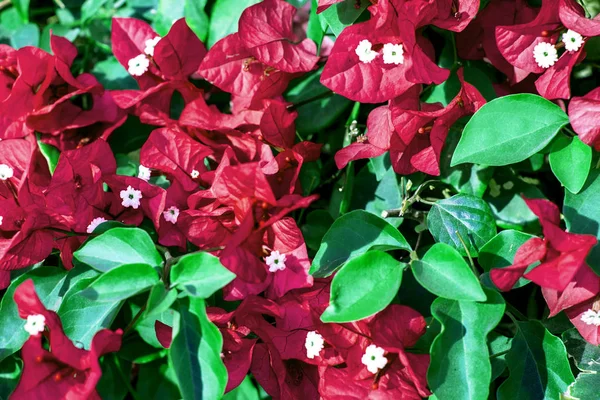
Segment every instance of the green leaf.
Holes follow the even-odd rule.
[[[356,0],[346,0],[344,1],[333,5],[320,14],[327,22],[333,33],[338,37],[344,28],[354,23],[359,17],[370,3],[364,0],[360,1],[360,8],[355,8]]]
[[[320,317],[323,322],[351,322],[368,317],[382,310],[389,305],[396,295],[401,283],[404,265],[386,253],[377,250],[373,250],[351,260],[336,274],[331,283],[331,293],[330,304]]]
[[[88,241],[78,250],[74,254],[74,258],[78,261],[88,265],[101,272],[105,272],[122,265],[129,264],[146,264],[152,266],[158,266],[162,264],[162,259],[148,233],[141,229],[137,228],[114,228]]]
[[[535,321],[517,322],[517,332],[512,342],[512,347],[506,358],[507,363],[510,373],[509,377],[498,387],[497,396],[498,400],[524,400],[557,399],[574,380],[570,367],[565,348],[561,340],[546,330],[540,322]]]
[[[510,349],[512,342],[512,338],[507,337],[493,331],[488,336],[488,345],[490,356],[492,371],[492,376],[491,380],[493,381],[501,375],[506,369],[506,355]]]
[[[213,4],[211,15],[208,35],[207,46],[211,47],[219,40],[232,33],[237,32],[238,28],[238,21],[244,9],[245,9],[252,5],[257,4],[261,0],[218,0]]]
[[[118,61],[113,56],[97,63],[96,63],[91,71],[103,86],[107,89],[114,90],[137,89],[138,86],[136,81]]]
[[[170,278],[171,284],[193,297],[206,298],[210,296],[219,289],[231,282],[235,278],[235,274],[230,271],[222,265],[218,258],[208,253],[202,252],[184,255],[172,268],[170,274]]]
[[[201,41],[205,42],[208,35],[209,25],[209,18],[204,9],[208,0],[185,0],[184,15],[188,25]]]
[[[481,287],[479,281],[461,255],[452,247],[443,243],[437,243],[432,246],[422,258],[421,260],[415,260],[411,264],[414,276],[421,285],[434,294],[440,297],[455,300],[482,301],[486,301],[486,295]]]
[[[58,310],[58,315],[60,316],[65,334],[73,341],[81,345],[88,350],[93,337],[99,330],[110,327],[120,308],[122,302],[100,302],[86,298],[80,293],[97,279],[94,277],[80,280],[68,290],[64,296],[63,301]]]
[[[577,330],[576,328],[572,328],[564,332],[563,332],[561,336],[569,356],[573,358],[577,367],[581,371],[591,371],[600,372],[600,347],[592,345],[585,340]]]
[[[438,242],[446,243],[456,249],[461,255],[466,256],[465,245],[472,256],[477,256],[479,249],[496,234],[495,220],[487,203],[478,197],[465,194],[459,194],[447,199],[438,200],[432,207],[427,217],[427,223],[431,233]]]
[[[185,2],[180,0],[159,0],[158,6],[156,12],[153,23],[153,26],[159,35],[164,36],[168,33],[173,23],[179,19],[184,17]]]
[[[512,265],[517,250],[527,241],[535,236],[525,233],[513,230],[506,230],[499,233],[482,247],[479,252],[478,261],[482,268],[487,272],[496,268],[503,268]],[[514,288],[522,287],[530,282],[527,278],[520,278],[518,282],[515,284]]]
[[[22,375],[23,364],[22,360],[17,358],[13,356],[6,359],[0,362],[0,399],[6,399],[10,398],[10,394],[14,391],[19,381],[19,377]]]
[[[307,246],[312,250],[318,250],[324,236],[333,223],[334,221],[329,212],[325,210],[315,210],[308,213],[305,222],[301,227],[302,233]]]
[[[110,353],[103,356],[100,365],[102,370],[102,374],[97,385],[97,389],[101,399],[104,400],[121,400],[125,399],[128,393],[128,385],[130,385],[129,381],[125,382],[123,378],[131,376],[132,365],[130,362],[122,361],[119,358],[115,353]]]
[[[576,194],[566,191],[563,208],[563,213],[565,218],[568,231],[573,233],[590,234],[600,238],[600,207],[597,206],[597,199],[600,198],[600,170],[594,169],[590,174],[586,183],[582,190]],[[596,245],[589,254],[587,261],[590,266],[596,273],[600,273],[600,246]]]
[[[592,157],[592,148],[584,143],[577,137],[570,139],[561,134],[557,139],[556,143],[552,151],[549,155],[549,160],[550,166],[554,174],[564,187],[573,193],[578,193],[584,185],[591,169]]]
[[[19,317],[17,306],[13,299],[16,288],[27,279],[32,279],[38,295],[47,308],[51,310],[56,310],[60,304],[60,290],[64,284],[67,272],[62,269],[54,267],[41,267],[32,270],[14,279],[3,295],[0,304],[0,361],[4,360],[11,355],[20,349],[30,335],[24,329],[25,321]]]
[[[100,10],[109,0],[86,0],[81,7],[81,17],[82,23],[92,18],[97,15]]]
[[[110,270],[104,273],[95,281],[79,294],[89,299],[101,302],[116,302],[127,299],[147,290],[157,283],[159,279],[157,272],[150,266],[146,264],[125,264]]]
[[[246,376],[240,385],[223,396],[223,400],[260,400],[259,392],[249,376]]]
[[[217,327],[208,320],[203,299],[190,298],[189,309],[182,301],[179,305],[178,312],[175,317],[173,329],[173,339],[169,353],[169,360],[175,371],[181,393],[184,400],[199,399],[211,400],[218,399],[223,396],[227,380],[227,371],[220,357],[223,341],[221,334]]]
[[[587,372],[580,372],[573,384],[569,386],[568,390],[565,394],[565,400],[585,400],[598,398],[598,394],[600,391],[600,375],[594,372],[593,373]]]
[[[495,166],[509,165],[525,160],[548,145],[561,128],[569,122],[567,114],[557,105],[539,96],[531,94],[517,94],[502,97],[491,101],[478,110],[467,124],[452,159],[452,166],[467,162]]]
[[[383,157],[384,171],[380,171],[377,159],[370,159],[367,165],[360,170],[355,179],[351,205],[351,209],[363,209],[379,216],[382,212],[396,207],[402,200],[400,195],[401,191],[397,175],[391,166],[388,153]],[[399,224],[402,220],[394,217],[385,219],[392,224]]]
[[[142,318],[151,318],[156,317],[169,309],[172,304],[177,300],[177,290],[168,290],[165,286],[163,282],[157,282],[152,288],[149,295],[146,309]]]
[[[60,154],[60,151],[55,147],[51,145],[44,143],[38,138],[38,141],[37,141],[40,151],[46,160],[51,174],[53,174],[56,168]]]
[[[483,303],[467,301],[458,301],[440,298],[434,301],[431,308],[432,315],[442,324],[442,330],[433,343],[431,349],[431,361],[427,376],[431,389],[439,399],[487,400],[491,378],[491,366],[486,338],[500,321],[504,313],[505,306],[502,296],[496,292],[486,289],[487,301]]]
[[[319,14],[316,14],[318,2],[317,0],[311,0],[311,7],[307,29],[307,37],[315,42],[317,46],[317,55],[320,52],[321,44],[327,30],[328,24],[326,20]]]
[[[166,363],[162,360],[158,360],[147,364],[141,365],[139,369],[139,376],[136,389],[141,399],[180,399],[181,397],[177,384],[177,379],[174,368],[170,364]]]
[[[28,23],[29,21],[29,8],[30,0],[11,0],[12,5],[14,6],[18,13],[21,19],[24,23]]]
[[[40,32],[38,26],[34,24],[27,24],[20,27],[10,35],[10,42],[11,46],[17,49],[27,46],[33,46],[37,47],[39,45],[40,37]]]
[[[366,211],[357,210],[346,214],[336,220],[323,238],[322,244],[313,261],[310,273],[316,277],[326,277],[332,274],[344,263],[366,252],[371,249],[386,250],[402,249],[411,252],[411,247],[400,232],[385,220]]]

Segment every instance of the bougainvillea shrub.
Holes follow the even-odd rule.
[[[0,1],[0,399],[29,400],[132,399],[467,400],[592,400],[600,397],[600,95],[600,2],[591,0],[39,0]]]

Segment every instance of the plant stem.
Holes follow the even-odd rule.
[[[455,231],[456,234],[459,240],[464,248],[470,263],[471,268],[476,276],[478,277],[479,276],[479,272],[476,268],[475,266],[469,250],[466,245],[462,237],[458,231]]]
[[[125,336],[135,325],[145,310],[146,310],[147,304],[144,304],[140,309],[138,312],[124,330],[123,336]]]
[[[325,98],[330,97],[334,95],[333,91],[329,90],[325,92],[307,99],[303,100],[293,104],[288,107],[289,110],[292,111],[302,106],[312,102],[318,100]]]

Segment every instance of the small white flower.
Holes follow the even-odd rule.
[[[567,32],[562,35],[562,42],[564,43],[566,51],[578,51],[584,42],[582,35],[574,31],[569,29]]]
[[[6,180],[12,178],[14,174],[14,170],[12,168],[5,164],[0,164],[0,180]]]
[[[272,251],[270,255],[264,259],[266,263],[269,268],[269,272],[274,272],[286,269],[285,263],[286,259],[286,255],[282,254],[278,251]]]
[[[106,219],[102,217],[99,217],[95,218],[91,221],[86,230],[86,232],[90,234],[101,224],[106,221]]]
[[[372,45],[369,40],[363,39],[358,45],[355,50],[355,52],[358,56],[360,61],[365,63],[369,63],[375,59],[378,53],[372,50]]]
[[[180,211],[177,207],[173,206],[172,206],[162,213],[164,214],[163,215],[165,220],[174,224],[177,222],[179,213]]]
[[[362,357],[361,362],[366,366],[368,371],[374,374],[380,369],[384,368],[388,361],[384,354],[385,350],[384,349],[372,344],[367,347],[365,353]]]
[[[148,182],[151,176],[151,170],[148,168],[142,165],[139,165],[138,174],[138,178],[139,178],[147,182]]]
[[[313,359],[318,356],[320,352],[324,347],[324,340],[322,336],[315,331],[309,331],[306,337],[305,346],[307,353],[307,358]]]
[[[3,216],[0,216],[0,227],[2,225],[3,221]]]
[[[589,309],[581,316],[581,320],[588,325],[591,325],[600,326],[600,312],[594,311],[593,309]]]
[[[125,207],[131,207],[137,209],[140,205],[140,201],[142,198],[142,194],[140,190],[135,190],[132,186],[128,186],[126,190],[120,191],[120,196],[122,199],[122,205]]]
[[[128,61],[128,71],[131,75],[136,76],[140,76],[144,74],[149,69],[150,62],[145,54],[141,54],[133,58]]]
[[[40,314],[36,314],[32,315],[28,315],[24,328],[30,335],[36,335],[44,331],[45,327],[45,317]]]
[[[190,175],[192,179],[194,179],[198,178],[200,174],[199,171],[198,171],[194,169],[194,171],[193,169]]]
[[[558,59],[557,49],[550,43],[544,42],[540,42],[534,47],[533,54],[535,60],[538,65],[543,68],[548,68],[554,65]]]
[[[158,36],[154,38],[146,40],[145,42],[145,46],[144,53],[150,56],[154,56],[154,49],[158,42],[159,42],[161,38],[162,37]]]
[[[383,60],[384,64],[403,64],[404,60],[403,52],[403,48],[402,44],[396,44],[388,43],[383,46]]]

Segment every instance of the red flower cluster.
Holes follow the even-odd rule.
[[[536,237],[524,243],[518,250],[511,266],[490,271],[490,276],[495,285],[501,290],[506,291],[511,290],[517,280],[523,276],[539,285],[550,310],[550,317],[564,310],[575,326],[586,340],[595,345],[600,345],[600,304],[598,300],[600,293],[600,277],[594,273],[585,261],[590,251],[597,243],[596,237],[589,235],[568,233],[560,228],[560,213],[558,208],[548,200],[532,199],[525,199],[528,206],[538,217],[543,228],[544,240]],[[535,263],[540,263],[528,272],[524,272]]]
[[[25,329],[30,333],[30,337],[22,347],[21,354],[24,364],[23,373],[18,385],[12,394],[11,399],[17,400],[34,398],[43,400],[62,399],[101,399],[95,388],[102,374],[98,358],[105,354],[118,351],[121,346],[122,331],[100,330],[94,337],[89,351],[76,347],[64,333],[61,322],[57,314],[46,309],[37,295],[32,280],[27,280],[15,290],[14,298],[21,318],[26,319]],[[45,348],[44,337],[47,341],[49,350]]]
[[[225,360],[230,376],[228,390],[238,386],[249,369],[273,398],[335,398],[349,391],[365,397],[417,399],[428,394],[425,377],[429,356],[408,353],[405,348],[413,346],[425,330],[425,319],[407,307],[393,305],[372,318],[352,324],[323,324],[319,317],[329,302],[329,281],[313,282],[306,246],[296,222],[286,215],[313,202],[317,196],[303,197],[298,174],[304,163],[319,159],[321,146],[308,142],[296,143],[295,112],[282,96],[290,80],[317,67],[316,45],[293,28],[294,7],[281,0],[267,0],[243,11],[237,32],[224,38],[208,51],[182,19],[162,39],[144,22],[129,18],[113,19],[113,50],[117,59],[139,83],[140,90],[106,91],[89,73],[73,78],[69,69],[77,54],[73,45],[63,38],[51,36],[53,56],[30,46],[16,51],[6,46],[0,46],[1,108],[0,165],[0,282],[4,288],[9,284],[9,271],[41,262],[56,248],[66,268],[73,268],[72,255],[101,222],[112,221],[138,226],[145,218],[153,222],[160,244],[186,250],[189,243],[218,255],[222,263],[237,276],[224,290],[225,300],[243,300],[236,312],[209,308],[209,317],[223,331]],[[76,348],[63,332],[58,315],[45,309],[29,281],[18,288],[14,298],[32,336],[23,348],[25,369],[14,398],[96,398],[95,386],[100,376],[98,356],[120,348],[121,332],[99,331],[89,351]],[[384,112],[391,120],[417,119],[419,127],[432,123],[432,136],[444,136],[450,123],[483,102],[468,84],[449,108],[419,111],[419,105],[396,99]],[[106,139],[129,115],[136,115],[143,123],[156,126],[141,149],[138,177],[117,175],[117,162]],[[376,19],[414,44],[406,50],[421,60],[399,71],[417,83],[444,80],[448,73],[434,66],[414,37],[414,28],[405,32],[394,26],[393,7],[382,1]],[[41,134],[41,141],[59,147],[61,154],[53,174],[37,145],[34,131]],[[408,151],[398,150],[398,159],[410,165],[408,153],[435,153],[440,146],[435,138],[432,143],[418,139]],[[211,94],[220,90],[231,93],[231,109],[226,113],[209,104]],[[186,106],[178,119],[170,117],[170,99],[176,91],[182,95]],[[203,78],[215,86],[205,91],[192,83],[188,77]],[[169,344],[169,327],[157,326],[160,341]],[[170,183],[167,189],[154,184],[153,176],[165,176]],[[433,78],[421,77],[423,64],[436,70]],[[388,137],[393,152],[403,146]],[[42,346],[42,335],[50,341],[49,351]],[[431,8],[431,20],[444,23]]]

